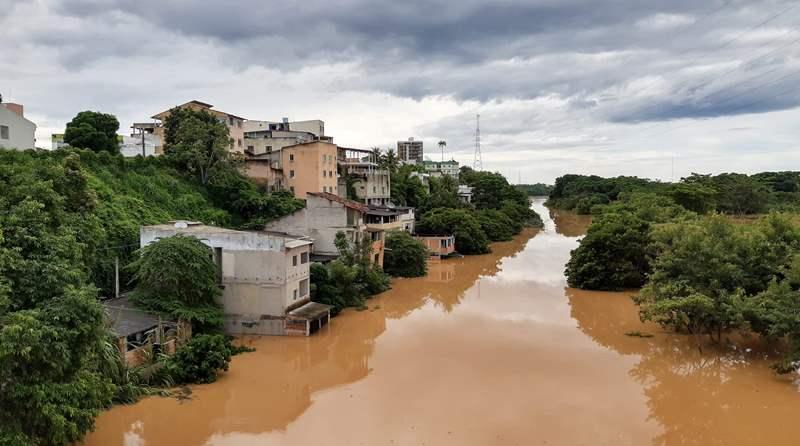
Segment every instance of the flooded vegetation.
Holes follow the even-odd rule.
[[[133,406],[118,406],[98,417],[96,431],[85,439],[86,446],[147,446],[167,444],[229,446],[252,445],[486,445],[577,444],[640,445],[793,445],[800,436],[800,425],[794,422],[800,412],[799,383],[770,371],[771,356],[746,339],[737,339],[734,347],[717,347],[703,339],[667,333],[656,325],[641,323],[629,293],[588,292],[566,288],[564,266],[589,222],[588,217],[547,211],[539,200],[533,204],[546,223],[543,231],[527,230],[512,241],[492,245],[493,253],[431,264],[427,278],[394,280],[392,289],[368,302],[368,311],[346,311],[311,338],[264,337],[243,339],[258,351],[234,357],[230,370],[216,384],[193,387],[189,399],[150,397]]]

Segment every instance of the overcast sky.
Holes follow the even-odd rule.
[[[195,1],[181,0],[0,0],[0,90],[6,101],[24,103],[27,116],[38,124],[38,145],[49,148],[49,134],[58,133],[79,110],[96,110],[116,114],[125,133],[131,123],[192,99],[210,102],[218,109],[253,120],[322,119],[337,144],[362,148],[395,146],[397,140],[412,136],[425,141],[426,155],[439,160],[438,140],[447,141],[446,157],[473,164],[475,117],[480,112],[484,168],[505,173],[514,182],[551,182],[561,174],[635,175],[668,180],[696,172],[800,170],[797,139],[800,134],[800,3],[796,0],[494,0],[306,0],[301,2],[258,0]]]

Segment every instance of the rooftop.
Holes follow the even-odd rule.
[[[309,192],[308,195],[311,196],[327,199],[331,201],[339,203],[343,205],[348,208],[356,210],[363,213],[367,213],[369,211],[369,207],[362,203],[352,200],[347,199],[343,197],[331,193],[321,192]]]
[[[334,306],[314,302],[310,302],[288,313],[288,315],[292,317],[310,320],[315,320],[327,314]]]
[[[159,323],[159,317],[146,311],[138,309],[129,301],[127,296],[103,301],[104,306],[113,330],[118,336],[127,336],[138,333],[157,327]]]

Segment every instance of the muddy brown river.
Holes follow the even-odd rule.
[[[213,446],[282,445],[800,445],[800,381],[777,376],[767,367],[771,360],[753,340],[739,339],[736,347],[715,347],[704,340],[665,333],[656,326],[640,323],[628,293],[585,292],[566,288],[563,267],[589,221],[569,213],[549,213],[538,200],[533,206],[547,220],[544,231],[526,231],[511,242],[495,244],[491,255],[449,260],[431,266],[429,277],[393,281],[393,289],[370,301],[367,312],[347,311],[312,338],[253,338],[244,340],[258,351],[234,357],[230,370],[215,384],[194,387],[191,400],[151,397],[131,406],[118,406],[98,417],[96,431],[86,438],[85,446],[209,445]],[[649,338],[625,336],[631,330],[654,335]]]

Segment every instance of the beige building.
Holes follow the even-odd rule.
[[[226,332],[232,334],[286,335],[307,335],[313,333],[329,321],[330,306],[310,302],[310,280],[309,271],[312,241],[306,238],[299,238],[264,232],[239,231],[203,225],[199,223],[180,221],[173,224],[145,226],[140,229],[140,243],[143,247],[159,239],[179,234],[196,237],[213,249],[215,259],[220,271],[220,281],[224,291],[221,300],[224,311]]]
[[[220,122],[224,123],[228,128],[230,137],[230,151],[236,153],[244,153],[245,148],[244,139],[244,118],[228,113],[213,109],[213,105],[196,100],[192,100],[184,104],[175,106],[179,108],[187,108],[198,111],[204,110],[218,118]],[[155,154],[159,155],[163,154],[164,146],[164,133],[163,122],[169,116],[171,109],[161,112],[151,117],[155,121],[151,123],[136,123],[132,126],[134,131],[132,136],[136,136],[142,132],[154,136],[156,140],[155,149]]]
[[[422,141],[417,141],[412,137],[405,141],[397,141],[397,154],[398,158],[401,162],[413,164],[420,163],[424,160],[424,149]]]
[[[366,222],[369,207],[361,203],[343,198],[331,193],[308,193],[306,199],[306,207],[267,224],[265,230],[297,235],[308,237],[314,241],[313,251],[318,257],[332,259],[338,257],[338,251],[335,245],[335,237],[338,232],[343,232],[351,242],[359,241],[368,236],[373,242],[372,260],[379,265],[383,266],[384,248],[384,230],[378,227],[370,228]]]
[[[0,148],[25,150],[26,149],[35,149],[35,138],[36,124],[24,117],[24,109],[23,105],[14,103],[2,103],[2,98],[0,95]]]
[[[278,152],[285,147],[298,144],[315,141],[333,142],[333,138],[324,135],[324,122],[320,120],[289,122],[287,117],[281,122],[247,120],[244,124],[245,150],[248,155],[260,156],[266,154]]]

